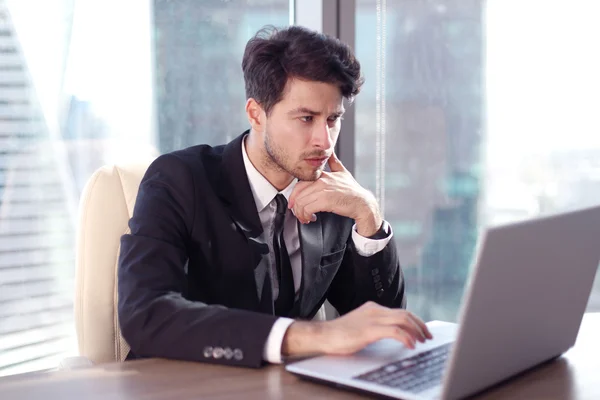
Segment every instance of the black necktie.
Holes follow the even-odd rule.
[[[287,316],[291,311],[294,305],[295,291],[292,270],[289,255],[284,241],[283,228],[285,217],[287,210],[287,199],[281,194],[277,194],[276,198],[277,208],[274,224],[273,245],[273,250],[275,254],[276,264],[279,286],[279,293],[275,303],[275,313],[279,316]]]

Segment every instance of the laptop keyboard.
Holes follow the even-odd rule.
[[[412,393],[418,393],[431,388],[441,383],[443,370],[453,343],[449,343],[411,357],[390,363],[384,366],[355,377],[356,379],[388,386]]]

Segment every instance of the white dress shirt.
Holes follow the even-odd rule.
[[[276,211],[276,203],[274,199],[279,192],[254,166],[249,159],[245,147],[245,138],[242,142],[242,149],[244,164],[261,223],[266,238],[272,238]],[[292,269],[295,291],[299,291],[301,281],[302,267],[297,220],[289,209],[285,216],[283,232],[285,244],[288,251]],[[271,363],[281,363],[281,348],[284,336],[293,319],[281,317],[276,321],[271,330],[265,345],[263,353],[263,359]],[[384,229],[388,234],[386,238],[377,240],[369,239],[358,234],[355,225],[352,230],[352,238],[358,253],[363,256],[370,256],[382,250],[388,243],[392,236],[391,228],[388,223],[384,221]],[[266,240],[269,247],[269,259],[273,299],[277,298],[279,293],[278,280],[276,275],[275,260],[272,240]],[[294,179],[281,193],[288,200],[298,180]]]

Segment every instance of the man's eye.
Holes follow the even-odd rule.
[[[313,116],[302,116],[304,117],[300,117],[300,120],[304,122],[312,122],[313,120]]]
[[[344,119],[340,116],[332,116],[334,117],[330,117],[329,120],[331,122],[337,122],[335,121],[340,120]]]

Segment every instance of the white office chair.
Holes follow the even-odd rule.
[[[79,353],[86,359],[79,358],[67,359],[63,364],[63,368],[72,368],[84,364],[123,361],[128,354],[129,346],[121,335],[117,314],[117,267],[121,236],[129,231],[128,222],[132,215],[140,182],[149,164],[122,165],[106,166],[96,171],[88,181],[81,196],[77,238],[75,316]],[[325,307],[321,307],[314,320],[326,320]]]
[[[75,316],[79,353],[94,363],[100,363],[124,360],[129,351],[129,346],[121,335],[117,315],[117,267],[121,236],[129,231],[128,222],[132,215],[140,182],[149,164],[122,165],[106,166],[96,171],[88,181],[83,191],[80,202],[77,241]]]

